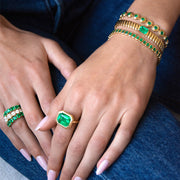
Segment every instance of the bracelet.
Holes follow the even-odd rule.
[[[145,40],[140,36],[129,31],[121,29],[115,29],[117,30],[113,30],[111,34],[108,36],[108,40],[115,34],[120,33],[120,34],[128,36],[138,41],[146,47],[150,49],[153,53],[155,53],[158,59],[158,64],[160,63],[161,55],[162,57],[162,52],[155,47],[151,44]]]
[[[137,30],[143,34],[149,39],[155,43],[161,50],[163,52],[165,45],[161,39],[149,30],[149,29],[134,22],[126,20],[121,20],[117,21],[117,22],[115,26],[115,29],[117,29],[119,25],[120,26],[127,27],[133,29],[133,30]]]
[[[127,17],[132,18],[132,17],[136,20],[140,20],[140,22],[145,24],[145,26],[149,28],[150,26],[151,28],[154,32],[158,32],[158,33],[162,38],[164,41],[164,42],[166,45],[167,46],[169,42],[168,37],[164,31],[160,29],[161,28],[157,25],[153,25],[155,24],[151,21],[149,20],[146,19],[148,18],[142,17],[138,14],[134,14],[133,12],[125,12],[121,14],[119,20],[122,19],[124,18],[122,17]]]

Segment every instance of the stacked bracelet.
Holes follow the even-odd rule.
[[[149,29],[134,22],[126,20],[121,20],[117,21],[117,22],[115,26],[115,29],[117,29],[119,25],[120,26],[127,27],[133,29],[133,30],[137,30],[143,34],[149,39],[157,45],[162,52],[163,52],[163,51],[165,47],[165,45],[161,39],[156,35],[149,30]]]
[[[138,41],[146,47],[150,49],[151,51],[155,53],[158,59],[158,62],[159,64],[162,54],[163,53],[150,43],[148,42],[138,35],[126,30],[121,29],[117,29],[113,31],[108,37],[109,40],[114,34],[119,33],[130,37]]]
[[[161,28],[157,25],[153,25],[155,24],[150,20],[146,20],[148,19],[144,17],[142,17],[138,14],[134,14],[133,12],[125,12],[121,14],[119,20],[123,19],[124,17],[135,18],[133,19],[138,20],[142,23],[145,24],[146,27],[151,28],[154,32],[158,32],[158,33],[162,38],[164,41],[164,43],[166,44],[165,48],[167,46],[169,41],[168,42],[168,37],[164,31],[160,29]]]

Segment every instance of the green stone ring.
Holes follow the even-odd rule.
[[[64,111],[59,111],[57,118],[56,117],[57,124],[61,125],[63,128],[71,128],[73,124],[77,123],[80,121],[75,121],[73,116],[70,114]]]

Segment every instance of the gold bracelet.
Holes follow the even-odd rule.
[[[162,54],[161,50],[159,50],[150,43],[145,40],[140,36],[129,31],[122,29],[117,29],[113,31],[112,32],[108,37],[108,40],[115,34],[121,33],[120,34],[128,36],[136,40],[142,44],[146,47],[150,49],[153,53],[155,53],[158,59],[157,65],[158,63],[159,65]]]
[[[119,20],[123,19],[124,17],[135,18],[133,19],[138,20],[142,23],[145,24],[146,27],[151,28],[154,32],[158,32],[158,33],[162,38],[163,39],[166,46],[165,46],[166,48],[169,42],[167,34],[162,30],[160,28],[158,25],[154,25],[154,24],[150,19],[149,21],[146,17],[142,17],[138,14],[134,14],[133,12],[125,12],[121,14]]]
[[[117,21],[117,22],[115,26],[115,29],[117,29],[119,25],[120,26],[127,27],[140,32],[144,34],[147,38],[154,42],[160,49],[161,49],[162,53],[165,47],[165,45],[161,39],[153,33],[147,28],[136,23],[132,21],[124,20],[121,20]]]

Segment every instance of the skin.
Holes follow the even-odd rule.
[[[35,157],[40,155],[47,159],[49,157],[47,174],[52,169],[55,173],[56,177],[62,168],[61,179],[67,180],[73,179],[77,176],[85,180],[96,164],[98,168],[103,160],[108,160],[108,167],[118,158],[130,141],[136,127],[145,109],[152,91],[156,74],[156,57],[151,51],[132,39],[119,35],[114,37],[99,48],[81,65],[75,69],[75,64],[62,50],[57,43],[28,32],[20,30],[11,25],[7,20],[0,16],[0,95],[0,114],[9,107],[20,103],[26,118],[15,122],[9,129],[3,121],[0,122],[0,127],[5,133],[18,150],[22,148],[26,150]],[[147,0],[136,0],[132,5],[129,10],[142,14],[159,24],[169,35],[179,15],[180,4],[179,0],[159,0],[158,2]],[[48,65],[48,60],[55,65],[67,79],[67,83],[61,92],[56,97],[51,83]],[[56,124],[55,120],[59,110],[63,110],[62,109],[73,115],[76,119],[80,119],[78,126],[74,126],[70,129],[65,129]],[[41,110],[41,108],[47,117],[45,125],[39,129],[43,131],[34,131],[43,116]],[[120,125],[113,141],[107,150],[104,152],[107,144],[113,132],[118,125]],[[48,131],[52,128],[55,128],[53,139]],[[40,108],[35,98],[36,94],[40,103]],[[65,161],[63,166],[63,160],[67,152]],[[9,88],[9,82],[11,82],[11,88]]]
[[[51,40],[47,39],[26,31],[23,31],[15,27],[7,21],[4,17],[0,16],[0,95],[0,114],[3,115],[3,112],[8,108],[15,105],[20,104],[24,113],[25,117],[17,120],[10,128],[8,127],[3,119],[0,121],[0,129],[6,134],[13,144],[18,150],[22,149],[26,150],[29,155],[33,155],[35,158],[41,155],[46,162],[50,153],[50,148],[52,136],[49,130],[43,132],[35,131],[35,128],[43,117],[43,113],[47,114],[50,104],[55,97],[55,93],[52,84],[48,65],[48,61],[54,64],[67,79],[76,66],[73,60],[64,53],[57,43]],[[36,99],[36,94],[40,104],[40,107]]]
[[[150,50],[143,46],[138,42],[128,37],[117,35],[97,49],[89,58],[72,73],[63,89],[53,101],[43,126],[39,130],[46,130],[55,127],[54,135],[52,141],[50,156],[48,163],[48,173],[50,169],[57,176],[61,168],[61,180],[75,179],[75,176],[85,180],[97,163],[97,169],[105,159],[108,163],[107,168],[119,157],[129,143],[139,121],[145,109],[152,91],[156,74],[156,56]],[[171,1],[167,0],[152,1],[148,0],[136,0],[128,10],[148,17],[162,28],[169,35],[179,15],[180,3],[178,0]],[[59,110],[63,110],[73,115],[77,121],[79,118],[79,123],[77,127],[74,125],[71,129],[66,129],[56,124],[55,120]],[[112,142],[106,151],[104,151],[115,129],[119,125],[120,125]],[[63,165],[65,153],[66,157]]]

